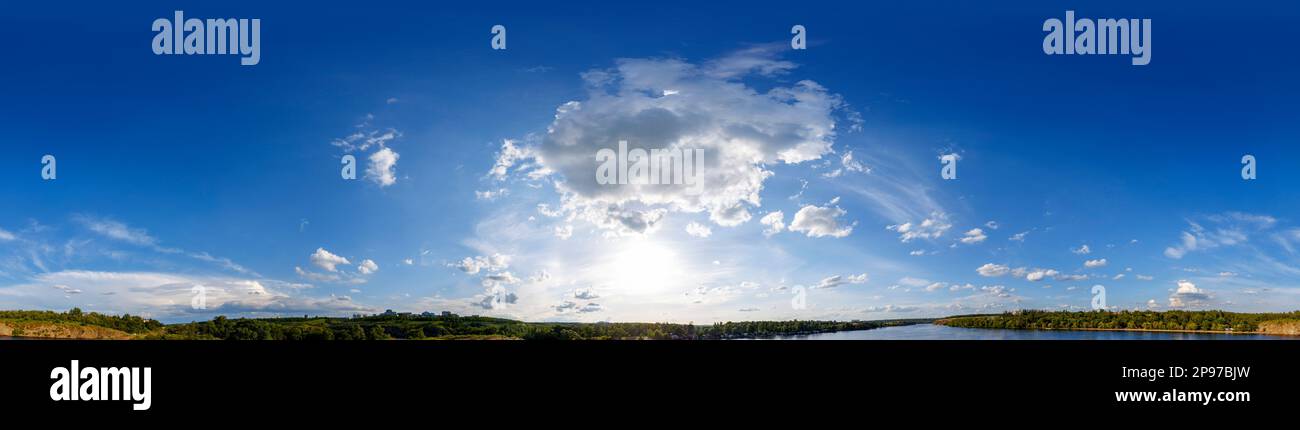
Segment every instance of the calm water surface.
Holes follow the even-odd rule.
[[[775,338],[785,340],[1285,340],[1292,339],[1300,341],[1300,337],[1242,334],[1171,333],[1165,332],[1089,331],[1047,330],[1015,330],[960,328],[929,324],[919,324],[906,326],[890,327],[868,330],[848,331],[800,336],[785,336]]]

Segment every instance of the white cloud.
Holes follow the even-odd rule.
[[[510,257],[506,255],[496,253],[490,256],[483,256],[467,257],[460,261],[455,263],[448,264],[449,267],[453,267],[471,275],[479,273],[481,271],[501,271],[508,267]]]
[[[365,177],[375,183],[382,187],[393,185],[396,181],[395,171],[395,167],[400,156],[397,152],[385,147],[380,149],[369,156],[369,163],[365,172]]]
[[[498,188],[500,189],[493,190],[475,191],[475,195],[476,199],[481,200],[492,201],[496,199],[509,194],[509,190],[504,188]]]
[[[1017,233],[1009,237],[1008,240],[1012,241],[1023,242],[1029,233],[1028,231],[1024,231],[1026,232]]]
[[[1051,269],[1034,269],[1025,273],[1025,279],[1031,282],[1035,282],[1039,281],[1048,277],[1054,277],[1059,275],[1058,271]]]
[[[16,239],[16,236],[12,233],[3,229],[0,229],[0,241],[12,241]]]
[[[1296,244],[1300,242],[1300,228],[1294,228],[1272,234],[1273,240],[1283,248],[1288,254],[1296,254]]]
[[[929,217],[923,220],[919,223],[908,222],[901,224],[886,226],[888,230],[894,231],[900,234],[900,241],[905,243],[917,239],[936,239],[940,237],[953,226],[947,219],[947,214],[935,211],[931,213]]]
[[[999,277],[1010,273],[1010,267],[991,263],[987,263],[977,268],[977,272],[982,276],[989,277]]]
[[[357,267],[358,272],[364,275],[372,274],[378,271],[379,269],[378,265],[372,260],[368,259],[364,259]]]
[[[395,167],[400,156],[397,152],[393,151],[388,145],[403,135],[395,129],[378,129],[372,128],[373,115],[367,114],[364,121],[354,127],[357,131],[345,137],[332,140],[331,145],[341,148],[345,153],[364,152],[374,150],[367,158],[368,162],[365,172],[365,177],[383,188],[396,183]]]
[[[256,316],[313,314],[342,316],[354,313],[374,312],[372,308],[357,303],[347,296],[310,297],[297,294],[307,286],[266,279],[254,279],[153,272],[118,272],[72,270],[38,274],[25,284],[0,287],[0,296],[14,306],[39,309],[61,309],[69,306],[68,297],[74,295],[81,301],[77,305],[88,311],[114,314],[127,313],[153,318],[189,321],[220,314],[231,316]],[[200,288],[203,294],[203,306],[195,306],[193,300]]]
[[[383,148],[390,142],[402,136],[401,133],[393,129],[377,130],[372,129],[365,131],[359,131],[349,135],[346,137],[333,140],[331,144],[344,150],[344,152],[366,151],[372,148]],[[369,122],[374,116],[368,116],[367,121],[357,126],[359,128],[369,128]]]
[[[1018,267],[1013,269],[1008,266],[991,263],[986,263],[975,270],[982,276],[989,277],[995,277],[1004,276],[1009,274],[1013,277],[1018,278],[1023,278],[1028,281],[1035,282],[1047,279],[1052,279],[1060,281],[1076,281],[1089,279],[1089,275],[1079,274],[1066,274],[1054,269],[1046,268],[1038,268]]]
[[[156,246],[158,240],[151,236],[143,229],[137,229],[129,227],[125,224],[114,220],[97,218],[81,215],[79,215],[73,218],[85,227],[91,231],[111,239],[117,240],[137,245],[148,246]]]
[[[489,287],[500,285],[513,285],[521,283],[523,281],[509,272],[500,272],[484,275],[482,278],[482,284]]]
[[[760,223],[765,226],[763,230],[763,235],[769,237],[785,230],[784,215],[782,211],[774,211],[764,216],[760,219]]]
[[[566,224],[554,227],[553,232],[554,232],[554,236],[563,240],[569,239],[573,234],[574,226]]]
[[[852,231],[857,222],[844,226],[838,218],[848,213],[837,206],[818,206],[808,205],[801,208],[794,216],[789,226],[789,230],[793,232],[803,232],[809,237],[823,237],[828,236],[838,238],[847,237]]]
[[[545,270],[541,270],[536,272],[528,278],[529,282],[536,283],[541,283],[549,281],[552,277],[551,273]]]
[[[1085,244],[1080,247],[1071,249],[1071,253],[1082,255],[1090,254],[1091,251],[1088,245]]]
[[[81,294],[83,291],[79,289],[74,288],[64,285],[53,285],[52,287],[63,292],[65,294],[70,296],[71,295]]]
[[[486,292],[477,296],[471,300],[471,305],[490,310],[504,309],[511,305],[516,304],[518,300],[518,296],[513,292],[508,291],[500,286],[490,286]]]
[[[337,271],[336,266],[341,265],[347,265],[352,264],[345,258],[334,254],[322,248],[318,248],[310,257],[311,263],[325,270],[332,272]]]
[[[686,292],[685,295],[693,304],[712,303],[724,303],[732,300],[738,297],[751,287],[743,283],[741,285],[735,286],[731,285],[713,286],[706,286],[702,285],[692,290]]]
[[[691,222],[686,226],[685,231],[691,236],[702,238],[706,238],[710,236],[712,232],[711,228],[696,222]]]
[[[1206,250],[1224,246],[1233,246],[1247,242],[1251,233],[1268,229],[1276,224],[1276,219],[1266,215],[1255,215],[1236,212],[1229,212],[1223,214],[1208,216],[1203,219],[1210,224],[1208,228],[1195,221],[1188,220],[1189,229],[1181,233],[1179,243],[1168,247],[1163,251],[1165,256],[1174,259],[1180,259],[1189,252]]]
[[[578,307],[577,303],[570,301],[564,301],[557,305],[553,306],[553,309],[558,313],[567,313],[575,311]]]
[[[1183,232],[1181,234],[1182,241],[1180,245],[1170,246],[1165,249],[1164,255],[1170,258],[1176,259],[1180,259],[1188,252],[1198,249],[1198,237],[1189,232]],[[1200,248],[1212,247],[1213,242],[1202,239],[1199,242]]]
[[[894,305],[877,306],[873,306],[865,308],[864,311],[869,313],[874,312],[897,313],[915,312],[919,308],[915,306],[899,305]]]
[[[145,229],[130,227],[124,223],[104,218],[100,218],[84,215],[75,215],[73,220],[92,232],[110,239],[144,247],[161,254],[172,255],[183,255],[201,261],[214,264],[241,274],[258,276],[257,274],[228,258],[214,256],[206,252],[192,252],[177,248],[161,246],[158,239],[148,234]],[[71,241],[64,245],[65,254],[70,254],[73,246]],[[111,254],[125,255],[117,251],[106,251]],[[33,262],[40,268],[41,262],[37,260]]]
[[[455,268],[470,275],[476,275],[481,273],[480,280],[481,284],[484,288],[483,292],[472,297],[467,301],[459,303],[475,308],[499,311],[504,310],[518,303],[519,296],[516,292],[508,290],[507,286],[520,284],[525,281],[506,270],[510,265],[511,257],[497,252],[489,256],[481,256],[467,257],[457,262],[447,264],[448,267]],[[542,271],[528,278],[533,282],[543,282],[550,279],[550,272]]]
[[[982,229],[978,228],[975,228],[970,230],[965,233],[963,238],[960,239],[960,242],[967,244],[975,244],[980,243],[987,239],[987,237]]]
[[[852,151],[846,151],[840,158],[840,167],[821,175],[825,178],[836,178],[841,176],[846,173],[856,172],[861,173],[870,173],[871,169],[865,166],[859,161],[854,159]]]
[[[907,276],[899,279],[897,283],[904,286],[913,287],[923,287],[931,284],[931,281],[924,279]]]
[[[496,155],[496,161],[489,173],[490,176],[498,180],[502,180],[506,178],[510,170],[522,161],[533,156],[531,149],[520,145],[519,141],[511,139],[504,139],[501,148]]]
[[[1085,261],[1084,266],[1088,268],[1094,268],[1103,267],[1107,265],[1107,259],[1103,258],[1090,260]]]
[[[314,282],[339,282],[342,278],[336,274],[317,273],[302,269],[301,267],[295,266],[295,272],[299,277]]]
[[[1008,289],[1007,287],[1000,285],[995,285],[991,286],[986,286],[980,287],[980,290],[985,293],[996,297],[1003,298],[1010,298],[1015,289]]]
[[[869,278],[866,273],[855,275],[850,275],[846,276],[836,275],[824,278],[816,285],[811,288],[816,289],[827,289],[836,287],[847,284],[861,284],[867,282]]]
[[[621,59],[610,69],[590,70],[582,75],[588,89],[585,100],[567,102],[557,108],[555,118],[538,144],[522,147],[511,141],[504,145],[491,174],[501,179],[527,158],[548,173],[561,197],[562,209],[603,228],[623,230],[622,219],[657,209],[673,212],[707,212],[712,223],[730,227],[750,220],[750,211],[760,206],[759,194],[766,179],[774,174],[766,165],[800,163],[820,159],[831,152],[836,133],[836,114],[847,109],[841,98],[812,81],[802,80],[786,87],[779,81],[765,82],[761,91],[749,85],[793,69],[794,64],[776,59],[780,45],[763,45],[698,65],[679,59]],[[601,149],[616,148],[620,139],[628,142],[630,148],[664,148],[699,149],[704,151],[703,187],[677,186],[602,186],[595,179],[596,169],[591,156]],[[677,91],[665,98],[665,90]],[[632,228],[633,234],[646,232]]]
[[[1195,307],[1203,304],[1210,299],[1209,294],[1192,283],[1186,280],[1181,280],[1177,282],[1177,288],[1174,293],[1169,296],[1168,301],[1171,308]]]

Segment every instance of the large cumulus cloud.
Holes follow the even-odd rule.
[[[767,166],[782,163],[801,163],[819,159],[831,153],[837,130],[837,114],[849,112],[840,97],[811,80],[784,80],[795,64],[778,59],[779,45],[763,45],[699,64],[680,59],[620,59],[611,68],[592,70],[581,75],[588,91],[586,99],[561,104],[545,134],[534,139],[527,149],[519,149],[515,141],[506,142],[491,175],[496,179],[518,163],[520,172],[535,180],[538,169],[549,174],[561,196],[561,207],[569,218],[584,219],[609,232],[642,233],[652,230],[666,212],[706,212],[713,223],[730,227],[750,220],[751,210],[761,205],[760,194],[765,180],[774,174]],[[596,151],[617,148],[619,141],[627,141],[629,148],[703,150],[702,191],[686,185],[599,185],[596,180]]]

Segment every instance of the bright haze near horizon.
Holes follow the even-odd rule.
[[[1297,85],[1296,5],[1248,4],[1230,11],[1208,5],[1027,2],[895,4],[666,2],[650,8],[606,3],[450,5],[372,2],[363,7],[218,4],[13,5],[0,22],[8,63],[0,72],[0,199],[0,309],[67,309],[143,315],[171,322],[225,316],[340,315],[393,311],[447,311],[539,321],[651,321],[704,323],[729,320],[914,318],[1021,309],[1091,310],[1094,286],[1103,286],[1110,309],[1300,310],[1300,217]],[[706,157],[703,192],[596,185],[590,156],[624,138],[640,148],[701,147]],[[193,18],[260,18],[261,63],[242,67],[236,55],[153,55],[151,23],[178,10]],[[1152,63],[1138,67],[1123,55],[1044,55],[1044,19],[1063,19],[1068,8],[1081,18],[1152,18]],[[958,155],[957,180],[939,178],[943,154]],[[40,160],[47,153],[57,158],[57,180],[42,181]],[[342,180],[340,160],[347,154],[358,160],[357,180]],[[790,50],[790,28],[807,28],[807,50]],[[491,27],[507,27],[507,50],[491,49]],[[1258,159],[1258,179],[1240,178],[1245,153]],[[204,309],[192,306],[197,285],[205,290]]]

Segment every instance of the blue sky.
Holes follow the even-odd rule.
[[[220,314],[250,316],[440,310],[535,320],[700,322],[800,318],[866,319],[920,317],[1026,308],[1089,309],[1094,285],[1103,285],[1109,308],[1286,311],[1300,308],[1300,223],[1295,174],[1300,66],[1291,48],[1300,7],[1246,3],[1233,10],[1184,3],[922,2],[913,5],[783,4],[671,2],[651,8],[601,3],[456,5],[373,2],[364,7],[284,7],[246,2],[181,2],[120,5],[16,5],[0,21],[9,67],[0,68],[0,168],[8,210],[0,211],[0,308],[83,309],[186,321]],[[687,145],[706,149],[705,193],[598,187],[579,178],[595,169],[581,158],[623,137],[645,148]],[[193,18],[261,18],[261,62],[245,67],[233,56],[154,56],[150,23],[178,9]],[[1153,19],[1152,64],[1134,67],[1125,56],[1047,56],[1042,51],[1044,19],[1063,19],[1068,8],[1080,17]],[[957,180],[941,180],[939,155],[959,154]],[[361,162],[357,181],[340,179],[340,158],[350,153]],[[508,27],[507,50],[491,50],[489,29],[498,23]],[[789,50],[790,26],[808,28],[808,50]],[[1258,179],[1240,179],[1243,154],[1258,158]],[[40,159],[56,155],[58,179],[42,181]],[[195,285],[206,288],[206,309],[190,306]]]

